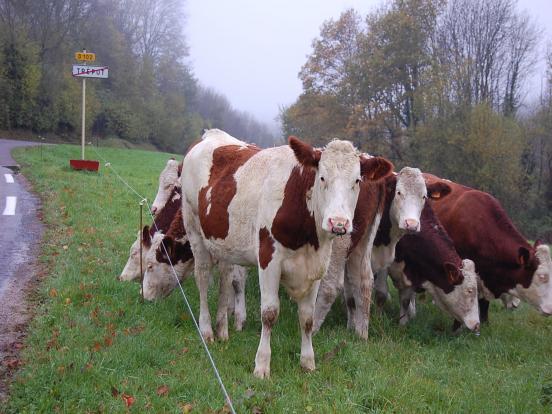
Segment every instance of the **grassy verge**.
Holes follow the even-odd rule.
[[[140,303],[137,284],[121,283],[115,279],[123,267],[138,226],[138,200],[103,167],[99,174],[70,171],[67,159],[78,157],[78,147],[64,145],[45,148],[42,162],[38,149],[18,150],[15,155],[43,201],[46,230],[41,258],[51,271],[40,288],[37,315],[31,325],[22,358],[24,365],[15,379],[5,411],[17,413],[36,412],[188,412],[224,412],[223,399],[179,292],[158,303]],[[281,291],[282,311],[272,337],[272,379],[261,382],[251,375],[260,331],[259,302],[255,269],[251,270],[247,286],[248,321],[244,332],[231,332],[230,342],[212,344],[210,348],[238,412],[289,413],[440,412],[550,412],[552,408],[552,319],[545,319],[526,306],[512,313],[492,304],[490,325],[483,327],[481,338],[467,333],[454,337],[450,331],[451,322],[427,300],[420,300],[417,319],[406,328],[399,328],[396,297],[381,315],[373,314],[368,342],[361,341],[344,328],[344,310],[336,305],[314,343],[318,370],[306,375],[299,368],[300,335],[295,307]],[[102,152],[124,178],[151,199],[156,191],[158,174],[166,162],[167,154],[103,148]],[[197,289],[191,279],[184,284],[194,309],[198,309]],[[211,308],[214,315],[216,292],[211,293]]]

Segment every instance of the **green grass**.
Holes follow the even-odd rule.
[[[71,171],[67,159],[79,157],[78,147],[64,145],[45,148],[43,162],[38,149],[18,150],[15,155],[43,201],[46,230],[40,259],[49,270],[38,291],[36,311],[22,355],[24,364],[14,381],[5,412],[126,413],[122,392],[135,398],[130,412],[182,412],[183,404],[193,404],[193,412],[215,412],[223,407],[223,398],[179,292],[158,303],[140,303],[137,284],[115,281],[127,259],[129,247],[138,229],[138,201],[103,165],[99,174]],[[272,377],[264,381],[253,378],[252,371],[261,326],[256,271],[251,269],[247,287],[248,320],[244,332],[230,332],[230,342],[212,344],[210,348],[238,412],[289,413],[445,412],[498,413],[552,412],[552,319],[545,319],[525,305],[514,312],[503,310],[498,302],[491,306],[491,324],[483,326],[480,338],[468,333],[452,336],[449,319],[436,309],[428,298],[420,300],[417,319],[406,328],[399,327],[396,295],[381,315],[373,313],[368,342],[360,340],[344,328],[345,311],[338,302],[314,342],[318,370],[306,375],[299,367],[300,336],[295,305],[281,291],[282,313],[272,335]],[[158,175],[166,162],[167,154],[103,148],[102,153],[137,190],[152,199],[157,188]],[[197,291],[192,280],[187,280],[184,286],[194,309],[198,309]],[[159,396],[156,391],[163,385],[169,386],[169,394]],[[212,315],[216,305],[216,291],[210,296]]]

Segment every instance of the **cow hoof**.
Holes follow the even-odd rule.
[[[205,341],[205,342],[209,343],[213,343],[214,341],[214,336],[212,331],[202,331],[201,333]]]
[[[270,368],[268,367],[256,366],[254,372],[254,376],[261,379],[266,379],[270,377]]]
[[[242,331],[244,327],[245,323],[245,319],[235,319],[234,324],[235,330],[238,331]]]
[[[302,368],[305,372],[311,372],[315,370],[315,361],[313,356],[309,357],[301,357],[300,363]]]

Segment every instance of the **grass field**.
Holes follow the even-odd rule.
[[[116,277],[122,269],[138,227],[138,200],[103,165],[99,174],[71,171],[67,159],[79,157],[79,148],[65,145],[45,148],[43,161],[37,148],[16,151],[15,156],[42,199],[47,227],[40,259],[49,269],[36,297],[36,311],[22,355],[23,366],[15,378],[7,405],[0,410],[10,413],[165,412],[223,412],[224,401],[180,294],[176,292],[160,303],[140,303],[138,284],[117,282]],[[468,333],[452,336],[451,320],[438,311],[427,297],[419,300],[418,318],[405,329],[398,326],[397,295],[380,316],[373,312],[368,342],[362,341],[344,328],[345,309],[338,302],[314,342],[318,370],[306,375],[299,367],[300,335],[295,306],[282,291],[281,315],[272,335],[272,377],[262,382],[251,375],[261,326],[256,271],[251,269],[247,287],[248,320],[244,332],[230,331],[230,342],[212,344],[210,348],[238,412],[287,413],[355,413],[378,412],[401,413],[509,413],[552,412],[552,319],[546,319],[525,305],[513,313],[494,303],[491,309],[491,323],[482,327],[480,338]],[[158,174],[166,162],[168,154],[101,148],[102,153],[126,180],[151,199],[156,194]],[[183,284],[194,309],[198,309],[197,291],[192,279]],[[215,311],[216,290],[210,296],[212,315]]]

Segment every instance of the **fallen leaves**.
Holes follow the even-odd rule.
[[[135,399],[133,396],[123,393],[121,396],[127,408],[129,408],[135,403]]]
[[[183,414],[186,414],[190,413],[193,409],[193,405],[189,403],[181,403],[180,406],[181,409]]]
[[[10,369],[14,369],[18,368],[22,364],[21,360],[15,357],[7,357],[2,361],[2,365],[7,368]]]
[[[160,396],[164,396],[168,395],[169,391],[169,387],[167,385],[163,385],[157,388],[157,395]]]

